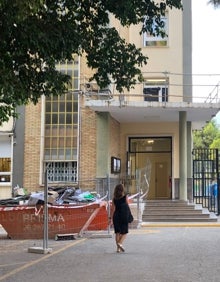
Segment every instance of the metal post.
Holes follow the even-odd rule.
[[[140,222],[140,171],[138,168],[136,171],[136,189],[138,194],[137,201],[137,219],[139,225]]]
[[[216,168],[217,176],[216,174],[217,182],[217,215],[220,215],[220,180],[219,165],[219,151],[220,150],[216,149]]]
[[[44,250],[48,248],[48,171],[46,167],[45,174],[45,179],[44,196],[44,231],[43,248]]]
[[[108,217],[109,219],[111,214],[110,207],[111,209],[110,204],[110,178],[108,173],[107,176],[107,188],[108,194],[107,198],[108,202]],[[110,234],[110,224],[108,224],[108,234]]]
[[[43,248],[41,247],[32,247],[28,248],[28,252],[43,254],[51,253],[52,251],[52,249],[50,248],[48,248],[48,172],[46,167],[45,174],[45,179],[44,196],[44,218],[43,216],[44,222],[44,233],[43,244]]]

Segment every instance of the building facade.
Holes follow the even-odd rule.
[[[11,118],[8,123],[3,123],[3,124],[0,128],[0,196],[4,198],[10,195],[11,195],[11,184],[12,180],[13,162],[13,157],[14,137],[14,123],[12,118]]]
[[[136,193],[137,189],[148,190],[147,199],[191,199],[192,161],[192,130],[203,123],[210,120],[218,111],[219,105],[211,102],[197,101],[192,96],[192,57],[191,0],[185,0],[183,10],[168,10],[164,20],[168,37],[154,37],[147,34],[139,34],[140,26],[134,26],[122,28],[115,19],[111,17],[111,23],[127,41],[142,49],[143,54],[149,57],[148,64],[142,68],[144,82],[136,85],[130,92],[118,93],[113,83],[105,90],[100,90],[95,83],[88,81],[92,71],[87,68],[85,58],[75,57],[74,61],[68,62],[62,62],[57,66],[60,71],[67,73],[72,77],[71,86],[68,93],[59,97],[42,98],[36,106],[32,105],[19,108],[20,116],[13,129],[13,143],[10,143],[11,149],[11,178],[8,184],[7,193],[0,191],[0,197],[12,195],[12,188],[18,185],[30,191],[42,190],[44,185],[45,171],[47,171],[49,185],[72,184],[87,189],[95,189],[98,180],[103,180],[107,175],[111,178],[111,183],[124,182],[129,193]]]

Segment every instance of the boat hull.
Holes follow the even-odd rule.
[[[57,234],[62,234],[79,233],[88,230],[106,230],[108,227],[107,203],[103,201],[101,202],[82,205],[57,205],[48,207],[48,239],[54,239]],[[44,238],[44,207],[42,206],[34,207],[36,206],[19,205],[14,207],[4,206],[0,206],[0,223],[7,233],[9,238],[14,239],[40,239]]]

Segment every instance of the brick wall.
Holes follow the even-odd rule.
[[[97,143],[96,132],[97,128],[96,123],[96,113],[88,108],[82,107],[80,113],[80,125],[79,148],[79,156],[80,154],[79,163],[79,179],[81,182],[82,186],[84,185],[89,186],[93,186],[95,181],[91,181],[96,177],[96,147]]]
[[[79,127],[80,125],[79,146],[79,179],[81,188],[92,189],[95,187],[95,179],[97,176],[97,148],[99,147],[97,143],[97,120],[96,113],[88,108],[83,106],[81,105]],[[40,175],[40,155],[41,133],[41,103],[39,103],[35,106],[31,104],[26,107],[25,111],[26,119],[25,128],[24,161],[24,187],[29,191],[43,190],[39,183]],[[109,158],[108,162],[110,167],[110,158],[113,156],[121,158],[120,133],[120,124],[115,120],[110,117],[109,120],[110,125],[109,127],[110,131],[109,150]],[[79,103],[83,105],[83,100]],[[118,175],[114,176],[118,178]]]
[[[25,110],[25,134],[24,141],[25,139],[24,150],[24,187],[29,191],[35,191],[40,189],[39,185],[40,165],[40,156],[41,122],[41,103],[38,103],[36,106],[32,104],[28,105]]]
[[[95,112],[86,107],[82,107],[80,114],[80,148],[79,155],[80,153],[79,167],[79,179],[82,187],[84,184],[86,187],[90,186],[94,187],[95,179],[97,176],[97,149],[98,151],[100,146],[96,143],[98,142],[97,135],[97,117]],[[121,153],[120,152],[120,124],[115,120],[110,117],[109,120],[110,126],[108,127],[110,131],[109,135],[110,141],[109,139],[109,144],[110,148],[108,148],[108,158],[109,172],[110,170],[111,161],[111,156],[120,157]],[[105,174],[103,177],[107,176]],[[106,173],[108,172],[106,169]]]

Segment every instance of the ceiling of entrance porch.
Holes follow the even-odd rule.
[[[121,103],[117,101],[109,102],[111,103],[101,100],[90,100],[86,102],[86,106],[88,106],[93,110],[97,112],[109,112],[111,116],[121,123],[125,123],[156,122],[175,122],[179,121],[179,112],[186,111],[187,121],[193,122],[193,128],[200,127],[205,123],[209,121],[217,114],[220,109],[220,103],[195,103],[181,102],[177,103],[167,102],[166,103],[156,102],[129,103],[129,105]]]

